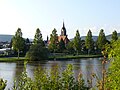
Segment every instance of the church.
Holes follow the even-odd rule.
[[[66,30],[64,22],[63,21],[63,25],[61,31],[61,35],[59,37],[58,35],[58,39],[59,43],[62,38],[66,46],[67,43],[68,45],[69,40],[66,33]]]
[[[68,45],[69,40],[66,33],[66,30],[64,22],[63,21],[63,25],[61,30],[61,34],[62,35],[58,36],[58,42],[62,41],[61,40],[61,38],[64,42],[66,47],[67,43]],[[45,41],[46,46],[47,46],[51,43],[50,42],[48,39],[48,35],[47,37],[47,41]]]

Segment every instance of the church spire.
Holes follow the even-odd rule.
[[[65,28],[65,25],[63,20],[63,28]]]
[[[65,25],[63,20],[63,26],[61,30],[61,36],[66,36],[66,30]]]

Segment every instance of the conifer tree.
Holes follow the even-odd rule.
[[[78,29],[76,32],[76,36],[74,37],[73,44],[74,42],[73,46],[75,50],[77,53],[78,54],[81,50],[81,40],[80,35]]]
[[[106,44],[107,40],[103,29],[101,29],[97,40],[97,45],[100,50],[102,50],[104,45]]]
[[[117,32],[118,31],[114,31],[112,34],[111,40],[114,41],[116,41],[118,39]]]
[[[41,30],[40,32],[39,28],[37,28],[34,38],[34,42],[33,40],[34,43],[30,48],[28,52],[26,54],[26,58],[30,60],[40,60],[38,61],[43,60],[48,58],[48,52],[47,48],[46,48],[43,40]]]
[[[58,48],[58,38],[57,31],[54,27],[54,31],[53,29],[51,36],[50,34],[50,42],[49,47],[48,47],[51,52],[56,52]]]
[[[18,28],[15,34],[12,39],[12,43],[13,49],[17,51],[18,53],[18,58],[19,60],[19,55],[20,51],[24,49],[25,43],[25,41],[22,37],[22,33],[21,28]]]
[[[41,46],[45,46],[42,36],[41,32],[39,28],[37,28],[36,31],[34,38],[34,42],[33,40],[34,44],[40,44]]]
[[[89,30],[85,39],[85,45],[88,50],[88,55],[90,52],[94,47],[94,42],[92,38],[92,34],[91,30]]]

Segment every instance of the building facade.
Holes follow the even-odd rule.
[[[58,36],[58,41],[60,42],[61,40],[62,38],[66,46],[67,43],[68,45],[69,40],[66,33],[66,30],[64,22],[63,21],[63,25],[61,30],[61,34],[62,35]]]

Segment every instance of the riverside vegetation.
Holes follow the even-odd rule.
[[[20,28],[19,27],[15,34],[11,42],[11,47],[13,47],[14,51],[17,52],[18,52],[18,60],[20,55],[25,56],[26,56],[27,59],[34,60],[42,60],[47,59],[50,55],[54,55],[56,53],[60,53],[66,55],[64,54],[73,55],[101,55],[102,48],[103,50],[106,43],[110,44],[110,41],[107,40],[105,36],[104,30],[102,28],[100,31],[97,41],[94,41],[92,37],[92,33],[91,30],[89,30],[85,39],[86,40],[81,40],[79,30],[76,30],[76,34],[74,38],[66,44],[65,43],[62,38],[59,42],[58,39],[58,37],[57,30],[54,28],[51,35],[50,36],[50,40],[47,40],[46,44],[43,40],[42,35],[42,34],[39,28],[37,28],[34,38],[33,42],[31,43],[28,38],[25,40],[22,36],[22,32]],[[117,39],[117,33],[115,30],[112,35],[112,39]]]
[[[93,88],[95,87],[86,87],[82,78],[82,73],[79,74],[77,79],[74,78],[72,69],[73,69],[71,65],[68,65],[68,66],[63,72],[59,73],[59,68],[57,67],[50,71],[52,72],[49,73],[48,74],[46,69],[39,68],[35,70],[34,78],[33,80],[29,77],[27,76],[26,67],[25,69],[21,76],[20,75],[19,79],[14,82],[14,87],[13,85],[12,90],[52,90],[50,89],[55,90],[57,89],[62,90],[88,90],[88,88],[94,89]],[[111,43],[107,43],[105,38],[101,38],[106,35],[104,33],[102,29],[98,38],[96,49],[98,46],[98,51],[104,51],[103,55],[106,55],[106,52],[108,55],[110,59],[111,57],[111,64],[109,69],[107,73],[104,67],[104,66],[107,61],[105,60],[103,60],[103,73],[102,80],[98,80],[98,85],[99,90],[119,90],[119,84],[120,80],[119,75],[120,71],[119,73],[120,66],[119,68],[120,58],[120,51],[119,49],[120,45],[120,41],[117,37],[116,39],[116,34],[117,33],[113,34]],[[48,54],[45,54],[47,50],[48,49],[46,49],[42,39],[42,35],[39,29],[37,29],[36,32],[35,36],[34,43],[30,48],[28,52],[28,54],[26,54],[26,58],[30,59],[31,60],[37,60],[46,58]],[[80,38],[78,38],[79,34],[79,33],[77,30],[75,38],[72,43],[71,41],[66,48],[66,49],[70,50],[70,52],[78,54],[81,53],[81,49],[79,52],[77,48],[81,46],[77,45],[81,42],[78,42]],[[15,44],[19,42],[20,43],[22,39],[22,37],[21,29],[18,29],[15,35],[17,39],[13,39],[14,49],[18,51],[18,58],[19,60],[19,56],[20,50],[21,52],[23,48],[19,48],[22,47],[23,41],[22,44]],[[94,48],[93,48],[89,46],[93,43],[89,44],[92,40],[91,41],[87,40],[89,39],[88,37],[91,37],[91,33],[89,30],[88,34],[88,36],[86,39],[86,42],[89,41],[89,43],[86,43],[85,48],[87,49],[87,53],[90,54]],[[50,52],[57,52],[58,47],[55,47],[59,45],[59,44],[55,45],[54,44],[52,48],[47,47]],[[5,90],[4,89],[6,85],[6,80],[5,82],[2,78],[0,82],[1,83],[0,86],[1,90]],[[94,74],[92,74],[93,79],[98,77]],[[44,57],[41,58],[39,54],[41,52],[41,54],[43,54]],[[40,45],[40,49],[37,49],[38,50],[36,53],[36,48]],[[33,51],[31,54],[31,50]],[[54,32],[53,35],[55,34],[56,35]],[[35,57],[39,57],[39,58],[37,58]],[[91,84],[91,79],[90,82]],[[21,39],[19,39],[20,37]],[[52,38],[51,40],[53,40]],[[34,46],[35,44],[35,48]],[[42,52],[41,51],[42,48]],[[44,49],[45,48],[45,51]]]
[[[27,76],[26,68],[24,68],[24,70],[20,76],[17,80],[16,79],[12,88],[12,90],[88,90],[88,87],[85,86],[84,81],[82,78],[82,73],[79,74],[77,79],[74,78],[73,73],[74,75],[73,71],[73,67],[70,63],[70,65],[68,65],[66,69],[62,72],[61,73],[59,72],[60,68],[57,66],[53,66],[50,71],[50,73],[48,73],[48,70],[44,68],[39,67],[37,68],[36,69],[34,73],[34,79],[31,79],[31,78]]]
[[[73,70],[72,65],[68,65],[68,67],[62,72],[61,73],[59,72],[60,68],[58,68],[58,66],[52,68],[48,74],[48,70],[44,68],[44,69],[40,67],[37,68],[34,73],[34,79],[31,79],[31,78],[27,76],[26,67],[25,67],[24,71],[20,76],[19,78],[14,81],[14,87],[13,85],[12,90],[57,90],[55,89],[64,90],[89,90],[91,87],[91,90],[95,90],[95,88],[91,86],[92,79],[97,78],[98,81],[97,82],[96,86],[97,86],[99,90],[119,90],[120,88],[120,80],[119,73],[120,66],[119,68],[120,58],[120,51],[119,49],[120,45],[120,41],[119,39],[115,41],[108,45],[107,43],[106,48],[103,52],[104,57],[105,55],[103,62],[102,61],[103,66],[102,75],[102,79],[98,79],[98,78],[94,72],[91,76],[93,78],[90,80],[89,81],[90,84],[89,87],[86,87],[86,86],[83,79],[82,78],[82,73],[79,74],[77,79],[74,78],[73,74],[74,74],[72,70]],[[108,61],[107,62],[106,57],[107,53],[111,63],[108,71],[105,70],[105,65]],[[0,86],[0,88],[4,88],[2,89],[4,90],[4,89],[6,85],[6,81],[1,80],[0,83],[4,83],[0,85],[4,85],[5,86]]]

